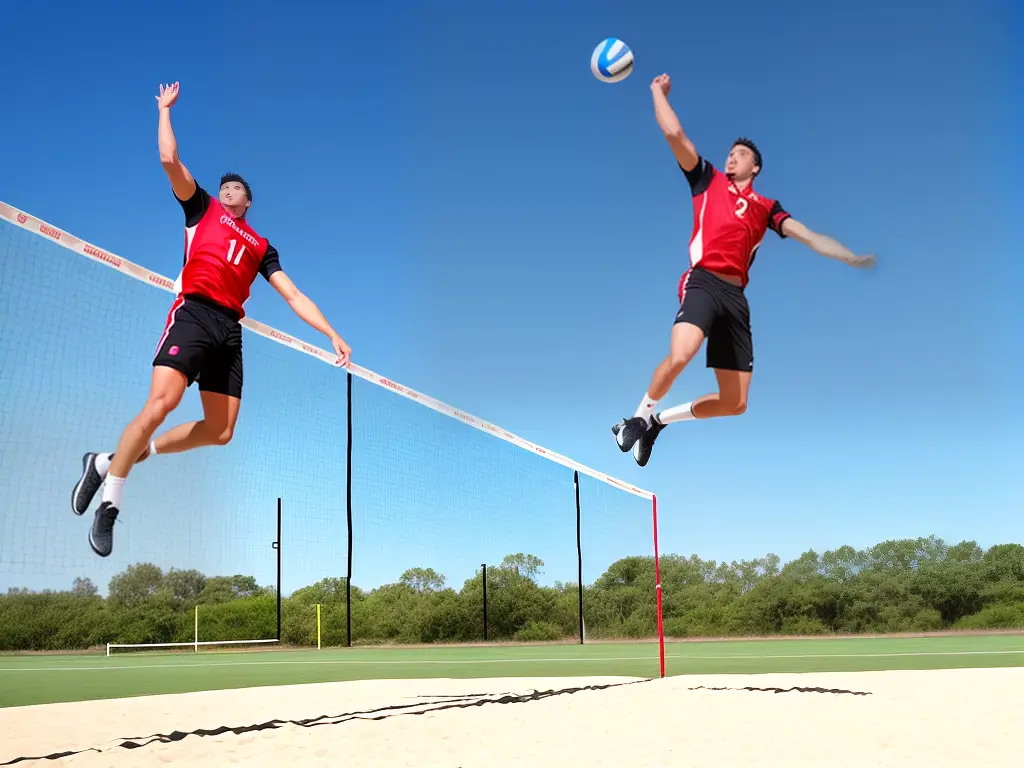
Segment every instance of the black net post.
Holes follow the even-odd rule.
[[[281,639],[282,617],[282,550],[281,546],[282,532],[282,499],[278,496],[277,503],[277,511],[276,515],[277,529],[276,541],[273,544],[276,554],[277,573],[276,578],[276,608],[277,630],[276,637],[279,643]]]
[[[487,567],[485,562],[482,566],[483,602],[483,624],[484,640],[487,641],[488,637],[488,626],[487,603]]]
[[[347,391],[346,395],[347,407],[347,451],[346,490],[347,542],[346,602],[346,646],[351,648],[352,640],[352,615],[351,594],[352,572],[353,533],[352,518],[352,459],[353,437],[352,412],[352,389],[353,379],[352,372],[347,372]]]
[[[584,644],[583,591],[582,547],[581,536],[581,519],[580,488],[579,475],[578,471],[574,470],[575,501],[576,505],[576,528],[577,550],[578,580],[578,613],[580,640],[580,644]]]

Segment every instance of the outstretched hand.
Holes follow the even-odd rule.
[[[179,82],[166,85],[160,84],[160,93],[156,97],[158,104],[158,108],[163,109],[169,109],[177,100],[179,93]]]
[[[873,268],[876,264],[876,258],[874,254],[868,254],[863,256],[856,256],[848,260],[848,264],[856,268]]]
[[[654,78],[651,84],[651,90],[660,90],[666,97],[669,93],[671,88],[671,80],[669,74],[663,74]]]
[[[351,356],[351,347],[339,336],[333,336],[331,340],[334,351],[338,355],[337,364],[343,367],[347,367]]]

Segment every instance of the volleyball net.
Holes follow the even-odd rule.
[[[75,647],[221,649],[220,644],[297,646],[461,642],[585,642],[597,639],[657,639],[662,676],[664,661],[656,499],[649,493],[353,363],[341,370],[333,353],[245,317],[245,396],[232,441],[225,446],[151,458],[134,469],[125,487],[111,558],[96,558],[86,540],[93,509],[80,519],[71,513],[70,496],[84,451],[113,450],[121,431],[146,400],[154,348],[171,300],[173,281],[0,202],[0,488],[9,510],[0,520],[0,632],[0,649],[55,650]],[[199,396],[191,389],[163,428],[202,416]]]

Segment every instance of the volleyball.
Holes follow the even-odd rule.
[[[614,83],[623,80],[632,73],[634,66],[634,58],[632,50],[623,41],[616,38],[611,37],[604,40],[594,49],[591,60],[591,70],[595,77],[603,82]]]

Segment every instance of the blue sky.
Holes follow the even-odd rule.
[[[678,5],[659,3],[474,3],[457,1],[336,6],[182,2],[173,15],[111,3],[22,5],[6,13],[0,60],[7,72],[0,199],[170,277],[180,265],[182,219],[157,159],[155,94],[160,81],[183,83],[173,117],[183,161],[210,188],[227,169],[244,173],[255,190],[251,223],[278,247],[284,267],[352,344],[356,362],[660,495],[661,551],[730,560],[928,535],[983,544],[1021,540],[1022,318],[1014,291],[1022,271],[1014,223],[1020,163],[1013,137],[1021,136],[1020,15],[1011,2],[882,3],[826,7],[809,2]],[[223,452],[164,459],[189,503],[172,502],[153,462],[129,481],[125,518],[110,562],[96,563],[65,500],[79,453],[115,436],[144,400],[148,363],[169,299],[5,228],[0,233],[6,318],[0,337],[1,416],[17,428],[2,439],[7,497],[0,584],[63,584],[65,574],[92,568],[101,583],[153,546],[172,563],[263,563],[262,532],[249,510],[284,487],[297,501],[310,571],[325,571],[345,550],[327,543],[344,505],[343,377],[272,344],[247,341],[247,394],[236,442]],[[738,134],[756,139],[766,159],[758,190],[778,199],[801,221],[879,259],[875,272],[852,271],[789,242],[765,241],[749,286],[757,363],[748,412],[740,419],[681,424],[663,434],[651,464],[641,471],[613,445],[610,424],[633,411],[666,347],[692,219],[688,191],[654,122],[647,83],[661,71],[673,75],[672,102],[698,148],[719,164]],[[367,434],[379,437],[365,457],[366,540],[437,541],[474,529],[468,516],[428,525],[448,493],[513,523],[483,528],[495,548],[561,537],[542,522],[547,483],[562,483],[561,468],[535,470],[528,458],[375,393],[366,396]],[[602,490],[593,541],[648,553],[650,523],[631,498],[622,509]],[[626,39],[637,55],[636,73],[620,84],[602,85],[589,72],[590,50],[608,34]],[[276,327],[324,345],[265,284],[257,283],[248,312]],[[701,355],[680,378],[666,403],[689,401],[714,387]],[[24,296],[30,289],[62,306],[43,336],[42,309]],[[385,548],[370,558],[391,581],[386,565],[409,558]],[[193,521],[212,500],[231,510],[209,514],[201,536]],[[53,353],[38,357],[26,339],[32,334]],[[10,269],[31,250],[33,268]],[[34,409],[11,406],[15,395],[32,400]],[[195,414],[198,397],[190,392],[184,415]]]

